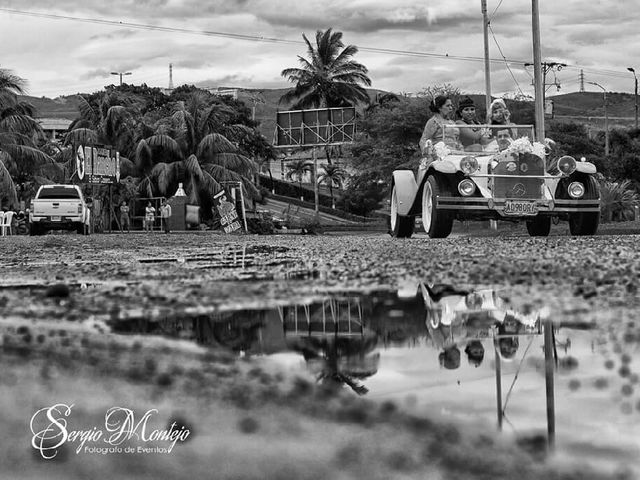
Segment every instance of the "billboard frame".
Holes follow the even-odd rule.
[[[356,116],[355,107],[336,107],[276,112],[276,125],[273,144],[277,148],[300,148],[347,144],[353,143],[356,131]]]

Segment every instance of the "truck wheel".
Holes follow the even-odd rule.
[[[447,197],[452,195],[449,186],[441,176],[430,175],[425,183],[423,188],[422,207],[422,219],[424,228],[430,238],[446,238],[451,232],[453,224],[453,217],[452,213],[437,209],[436,204],[436,200],[438,196],[443,196]]]
[[[35,236],[40,234],[40,230],[39,226],[34,223],[31,223],[29,227],[29,235],[31,236]]]
[[[412,236],[414,228],[414,216],[398,215],[398,204],[396,187],[394,184],[392,191],[391,202],[390,225],[389,233],[390,233],[392,237],[401,238],[409,238]]]
[[[569,226],[571,235],[577,236],[594,235],[596,234],[599,226],[600,216],[600,212],[579,212],[569,214]],[[585,183],[585,190],[584,199],[596,199],[600,198],[599,186],[597,181],[592,177],[590,175]]]
[[[551,217],[547,216],[542,216],[538,215],[531,220],[528,220],[526,223],[527,230],[530,236],[538,236],[545,237],[549,235],[551,227]]]

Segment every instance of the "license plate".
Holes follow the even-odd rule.
[[[61,217],[59,216],[51,216],[51,221],[61,221]]]
[[[538,205],[534,202],[519,201],[507,200],[505,204],[504,214],[509,215],[515,215],[530,216],[537,215],[538,211]]]

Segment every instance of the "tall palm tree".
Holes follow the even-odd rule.
[[[347,175],[347,172],[339,166],[334,164],[329,164],[325,165],[322,165],[324,172],[318,176],[318,183],[324,183],[329,186],[332,204],[332,208],[335,209],[335,202],[333,192],[333,186],[340,188],[342,188],[345,179]]]
[[[37,140],[42,134],[42,129],[38,122],[34,119],[35,111],[31,105],[20,100],[18,96],[25,93],[26,81],[5,69],[0,69],[0,186],[2,194],[1,202],[11,208],[18,208],[18,198],[15,184],[26,182],[45,165],[53,163],[53,159],[48,155],[37,148]]]
[[[307,45],[307,51],[308,59],[298,55],[301,68],[289,68],[282,71],[281,75],[296,85],[294,89],[282,96],[280,102],[287,102],[296,101],[291,108],[296,109],[353,106],[359,102],[368,103],[370,98],[363,86],[371,86],[371,81],[367,75],[367,67],[351,59],[359,51],[355,45],[344,46],[341,32],[334,32],[330,29],[323,31],[317,30],[314,47],[304,33],[302,36]]]
[[[288,170],[286,176],[290,180],[296,178],[298,181],[301,201],[305,199],[304,198],[302,187],[302,180],[307,173],[311,171],[313,167],[311,163],[303,159],[297,159],[287,165]]]

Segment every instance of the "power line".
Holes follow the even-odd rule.
[[[240,34],[216,31],[199,30],[143,24],[95,18],[90,18],[51,14],[4,8],[0,8],[0,11],[12,14],[42,18],[73,21],[111,26],[124,27],[153,31],[217,37],[257,42],[302,45],[306,44],[302,41],[257,35]],[[483,57],[443,54],[405,50],[370,47],[358,47],[359,51],[363,51],[383,54],[430,58],[436,58],[458,60],[462,61],[483,62]],[[626,78],[629,74],[613,70],[597,69],[584,69],[585,71],[602,75]],[[504,55],[502,59],[490,59],[491,63],[525,64],[526,60],[505,59]],[[567,65],[567,68],[583,68],[575,65]],[[494,15],[501,5],[502,1],[494,11]]]
[[[505,56],[504,55],[491,26],[490,24],[488,27],[491,32],[493,40],[497,47],[504,60],[504,63],[511,76],[515,83],[518,90],[521,95],[525,95],[524,94],[508,63]]]
[[[143,24],[95,18],[78,17],[67,15],[60,15],[4,8],[0,8],[0,12],[4,12],[17,15],[58,20],[74,21],[78,22],[162,32],[217,37],[256,42],[297,45],[306,45],[303,41],[292,40],[258,35],[240,34],[216,31],[199,30]],[[358,47],[358,51],[392,55],[396,55],[423,58],[433,58],[483,63],[484,57],[452,55],[446,53],[442,54],[416,51],[370,47]],[[575,65],[566,65],[567,68],[581,69],[586,72],[598,75],[622,78],[627,78],[628,74],[620,71],[601,69],[594,69],[586,68]],[[507,59],[501,51],[502,59],[489,59],[490,64],[504,63],[522,94],[520,87],[509,65],[523,65],[528,62],[524,60]],[[503,2],[501,0],[492,15],[494,15]],[[500,49],[494,34],[494,40]]]

